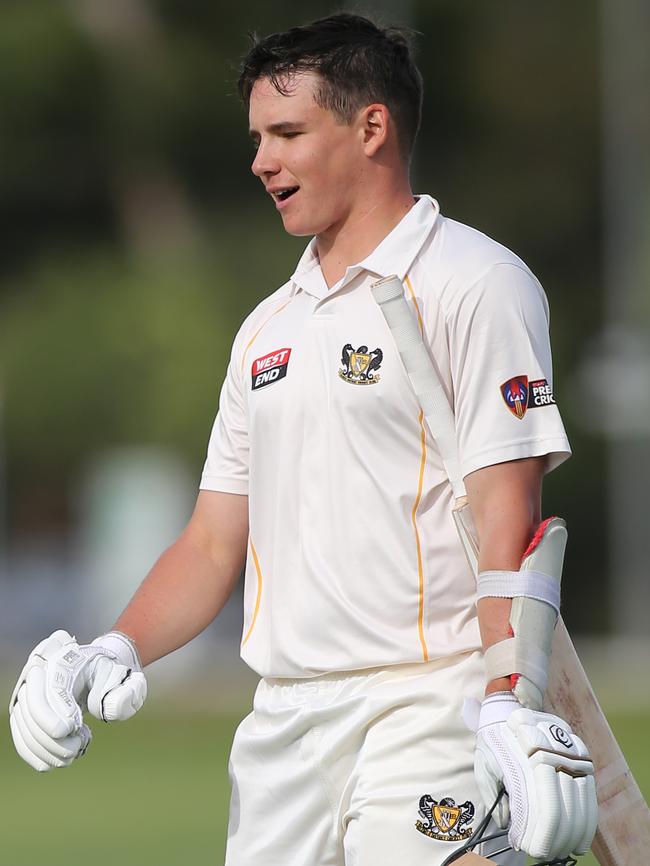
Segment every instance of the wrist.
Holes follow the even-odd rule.
[[[485,695],[486,697],[496,692],[512,692],[510,677],[498,677],[488,682],[485,689]]]

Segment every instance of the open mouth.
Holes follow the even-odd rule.
[[[290,198],[294,194],[298,191],[299,187],[298,186],[294,186],[274,192],[273,197],[278,201],[284,202]]]

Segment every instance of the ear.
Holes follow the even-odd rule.
[[[391,121],[390,115],[386,106],[380,103],[368,105],[363,111],[361,119],[363,135],[363,145],[365,154],[370,157],[374,156],[386,142],[388,137]]]

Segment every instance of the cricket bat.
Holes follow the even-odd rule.
[[[591,850],[601,866],[632,866],[645,863],[650,859],[650,811],[605,717],[563,622],[560,617],[554,633],[545,705],[547,709],[560,715],[587,744],[594,762],[599,812],[598,828]]]
[[[599,809],[599,823],[592,850],[600,866],[640,866],[650,860],[650,811],[628,766],[595,695],[564,624],[560,616],[554,633],[545,708],[561,716],[586,743],[594,761]],[[405,296],[401,280],[393,275],[371,285],[371,291],[385,318],[432,435],[437,444],[457,501],[454,517],[469,560],[473,557],[478,561],[478,551],[471,529],[471,520],[461,476],[455,439],[455,418],[423,340],[420,330]],[[459,866],[483,866],[494,862],[473,854],[467,854],[458,860]]]

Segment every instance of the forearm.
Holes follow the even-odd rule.
[[[512,502],[512,510],[505,508],[491,519],[484,520],[479,559],[479,571],[518,570],[522,556],[527,547],[535,527],[539,522],[538,516],[532,515],[518,503]],[[508,598],[487,597],[479,600],[478,605],[479,623],[483,652],[490,646],[511,636],[510,618],[511,614],[512,600]],[[491,680],[486,687],[486,694],[510,689],[510,680],[506,677]]]
[[[156,660],[182,646],[199,634],[220,612],[237,581],[244,563],[248,530],[246,497],[226,494],[201,493],[192,520],[178,540],[165,551],[153,567],[114,626],[115,630],[123,632],[135,642],[143,665]]]
[[[135,641],[143,666],[182,646],[199,634],[218,614],[228,598],[238,575],[220,576],[214,563],[198,548],[182,537],[165,551],[153,567],[116,623],[114,629],[122,632]]]
[[[522,557],[541,518],[540,492],[543,463],[536,458],[486,468],[469,476],[466,481],[473,516],[476,523],[479,540],[479,571],[518,571]],[[509,598],[488,597],[478,600],[478,614],[483,650],[511,636],[510,618],[512,602]],[[510,681],[506,676],[487,683],[486,694],[510,688]]]

